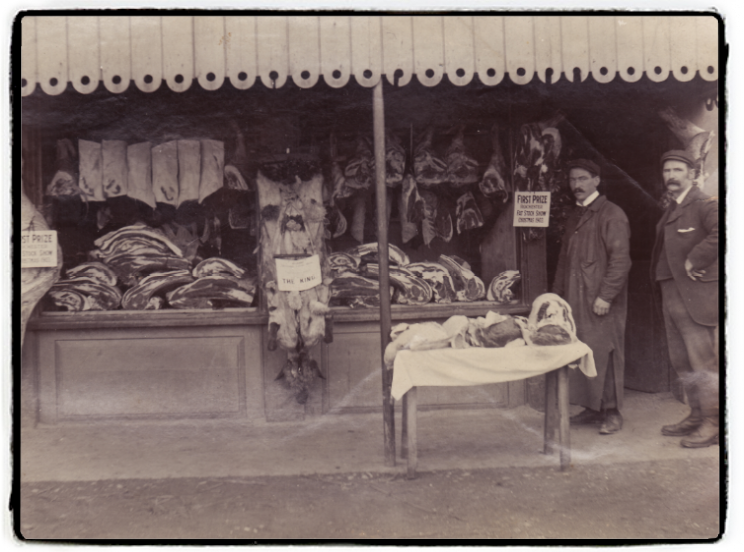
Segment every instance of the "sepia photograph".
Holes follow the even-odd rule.
[[[225,544],[342,543],[467,541],[544,542],[582,539],[597,544],[720,543],[727,524],[727,434],[724,317],[724,235],[719,243],[719,215],[726,198],[726,21],[711,8],[698,11],[248,11],[209,9],[22,10],[13,15],[10,52],[13,243],[13,364],[11,530],[16,543],[216,542]]]

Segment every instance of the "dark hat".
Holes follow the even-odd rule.
[[[690,166],[691,168],[695,168],[695,162],[693,158],[686,151],[682,150],[671,150],[664,153],[661,157],[661,161],[662,167],[666,160],[673,160],[683,162]]]
[[[567,166],[568,171],[572,168],[580,168],[585,170],[589,172],[595,176],[600,176],[600,170],[598,165],[594,162],[590,160],[584,159],[576,159],[568,161]]]

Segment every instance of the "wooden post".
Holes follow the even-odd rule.
[[[403,459],[407,459],[408,451],[408,395],[407,393],[402,397],[401,428],[401,448],[400,457]]]
[[[556,435],[556,431],[558,427],[557,383],[557,375],[556,371],[552,371],[545,374],[545,399],[544,446],[544,454],[548,455],[553,453],[555,449]]]
[[[373,88],[373,119],[376,186],[376,212],[379,268],[380,304],[381,357],[384,359],[385,350],[390,338],[391,321],[388,241],[385,163],[385,135],[383,89],[383,78]],[[391,394],[392,372],[385,367],[384,360],[381,362],[382,378],[382,384],[385,466],[395,466],[395,430],[393,401]]]
[[[407,399],[406,409],[407,411],[407,479],[413,479],[416,477],[417,457],[417,388],[413,387],[406,393]]]
[[[569,379],[568,366],[564,366],[557,371],[557,398],[560,424],[559,425],[559,438],[560,460],[561,471],[567,470],[570,466],[570,431],[569,408]]]

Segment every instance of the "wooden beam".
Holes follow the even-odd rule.
[[[383,100],[382,78],[375,86],[373,90],[373,117],[376,184],[376,208],[378,251],[380,299],[381,356],[384,360],[385,348],[389,342],[391,327],[391,317],[389,271],[388,240],[386,217],[385,146],[384,104]],[[383,409],[385,466],[395,466],[395,430],[393,401],[391,394],[392,372],[387,369],[384,362],[381,361]]]

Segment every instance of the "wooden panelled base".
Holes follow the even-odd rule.
[[[560,454],[560,471],[566,471],[570,466],[570,439],[568,366],[546,373],[546,402],[544,428],[544,454],[551,454],[555,452],[556,444]],[[417,388],[413,387],[403,396],[401,457],[407,460],[407,478],[412,479],[416,477],[417,459],[417,414],[418,392]]]

